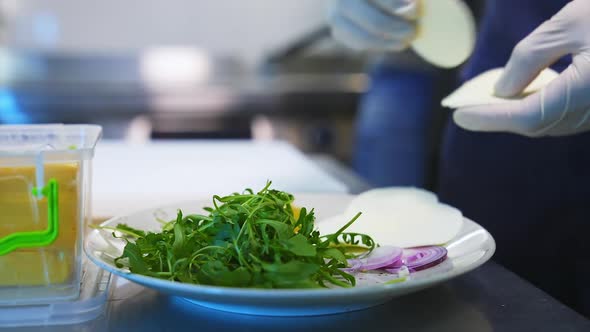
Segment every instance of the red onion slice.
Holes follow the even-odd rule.
[[[406,275],[410,273],[411,272],[405,265],[401,265],[401,266],[390,268],[392,267],[382,268],[387,272],[393,274],[397,274],[399,275],[404,274]]]
[[[403,253],[402,260],[404,265],[408,267],[411,272],[418,271],[434,266],[440,263],[445,260],[447,256],[447,252],[446,248],[439,246],[427,246],[423,247],[419,247],[403,249]]]
[[[361,261],[358,259],[352,259],[348,260],[349,267],[345,268],[341,268],[341,270],[347,273],[354,273],[361,269],[362,265]]]
[[[402,252],[402,259],[399,260],[390,265],[383,267],[385,269],[394,269],[399,268],[403,266],[404,266],[404,262],[403,258],[404,256]],[[405,250],[404,248],[403,250]]]
[[[401,248],[392,246],[382,246],[374,249],[367,257],[360,259],[354,259],[348,260],[351,267],[351,269],[355,268],[355,270],[373,270],[393,265],[401,261],[403,251]]]

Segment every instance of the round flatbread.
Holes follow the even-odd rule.
[[[426,61],[436,66],[444,68],[453,68],[463,63],[472,53],[474,48],[476,36],[475,20],[470,10],[464,2],[460,0],[421,0],[420,5],[420,16],[418,24],[418,31],[416,39],[413,41],[411,46],[414,51]]]
[[[391,245],[405,248],[410,247],[433,245],[441,245],[453,239],[459,232],[463,224],[463,217],[460,211],[450,206],[440,203],[434,194],[426,191],[414,188],[384,188],[370,190],[354,198],[344,213],[318,222],[317,226],[322,234],[334,233],[349,221],[358,211],[363,213],[346,231],[368,234],[380,245]]]
[[[520,95],[510,98],[502,98],[494,95],[494,86],[502,74],[504,68],[495,68],[482,73],[468,81],[441,101],[442,106],[454,109],[465,107],[503,103],[524,98],[527,96],[540,90],[551,82],[551,81],[559,76],[557,72],[551,69],[545,69],[526,87]]]

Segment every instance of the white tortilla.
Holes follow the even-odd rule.
[[[464,62],[472,53],[474,48],[476,36],[475,21],[471,11],[463,1],[459,0],[421,0],[420,5],[420,17],[418,23],[418,34],[411,46],[413,50],[425,60],[436,66],[444,68],[452,68],[457,66]]]
[[[496,68],[485,72],[464,83],[464,84],[448,96],[442,100],[441,105],[445,107],[456,109],[456,108],[503,103],[517,99],[521,99],[540,90],[548,84],[560,74],[551,69],[545,69],[530,83],[520,95],[512,98],[502,98],[494,95],[494,87],[503,72],[503,68]]]
[[[437,203],[438,201],[437,196],[433,193],[419,188],[411,187],[386,187],[384,188],[377,188],[366,191],[358,195],[351,204],[355,206],[362,206],[366,204],[371,204],[371,202],[379,200],[386,196],[388,203],[392,203],[397,205],[402,204]],[[348,210],[354,209],[355,207],[350,206]]]
[[[346,231],[369,234],[380,245],[391,245],[405,248],[419,246],[444,244],[454,238],[460,230],[463,224],[463,218],[460,211],[452,207],[438,202],[435,195],[426,191],[413,188],[388,188],[368,191],[358,196],[352,201],[343,214],[318,222],[318,228],[321,234],[327,234],[335,232],[345,224],[360,211],[362,215]]]

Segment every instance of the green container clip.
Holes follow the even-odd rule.
[[[59,227],[59,209],[58,184],[55,179],[50,179],[45,187],[43,187],[39,193],[39,188],[33,188],[32,193],[36,196],[42,195],[46,197],[48,201],[48,221],[47,228],[41,231],[15,232],[0,239],[0,256],[8,254],[13,251],[22,248],[43,247],[51,244],[57,239]]]

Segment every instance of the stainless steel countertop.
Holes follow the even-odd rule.
[[[395,299],[382,305],[361,311],[332,315],[309,317],[266,317],[231,314],[189,304],[121,279],[116,279],[106,312],[96,320],[81,325],[23,329],[12,329],[11,331],[210,331],[333,331],[434,331],[590,331],[590,321],[491,260],[474,271],[435,287]],[[348,170],[332,160],[321,156],[314,158],[322,168],[346,184],[355,192],[366,189],[366,185]]]
[[[224,331],[228,330],[243,331],[357,331],[361,329],[367,331],[539,331],[590,331],[590,322],[494,262],[489,262],[477,270],[440,286],[399,298],[380,306],[365,310],[343,314],[309,317],[267,317],[240,315],[189,305],[182,301],[130,283],[116,289],[115,296],[109,305],[106,323],[100,328],[110,331]]]

